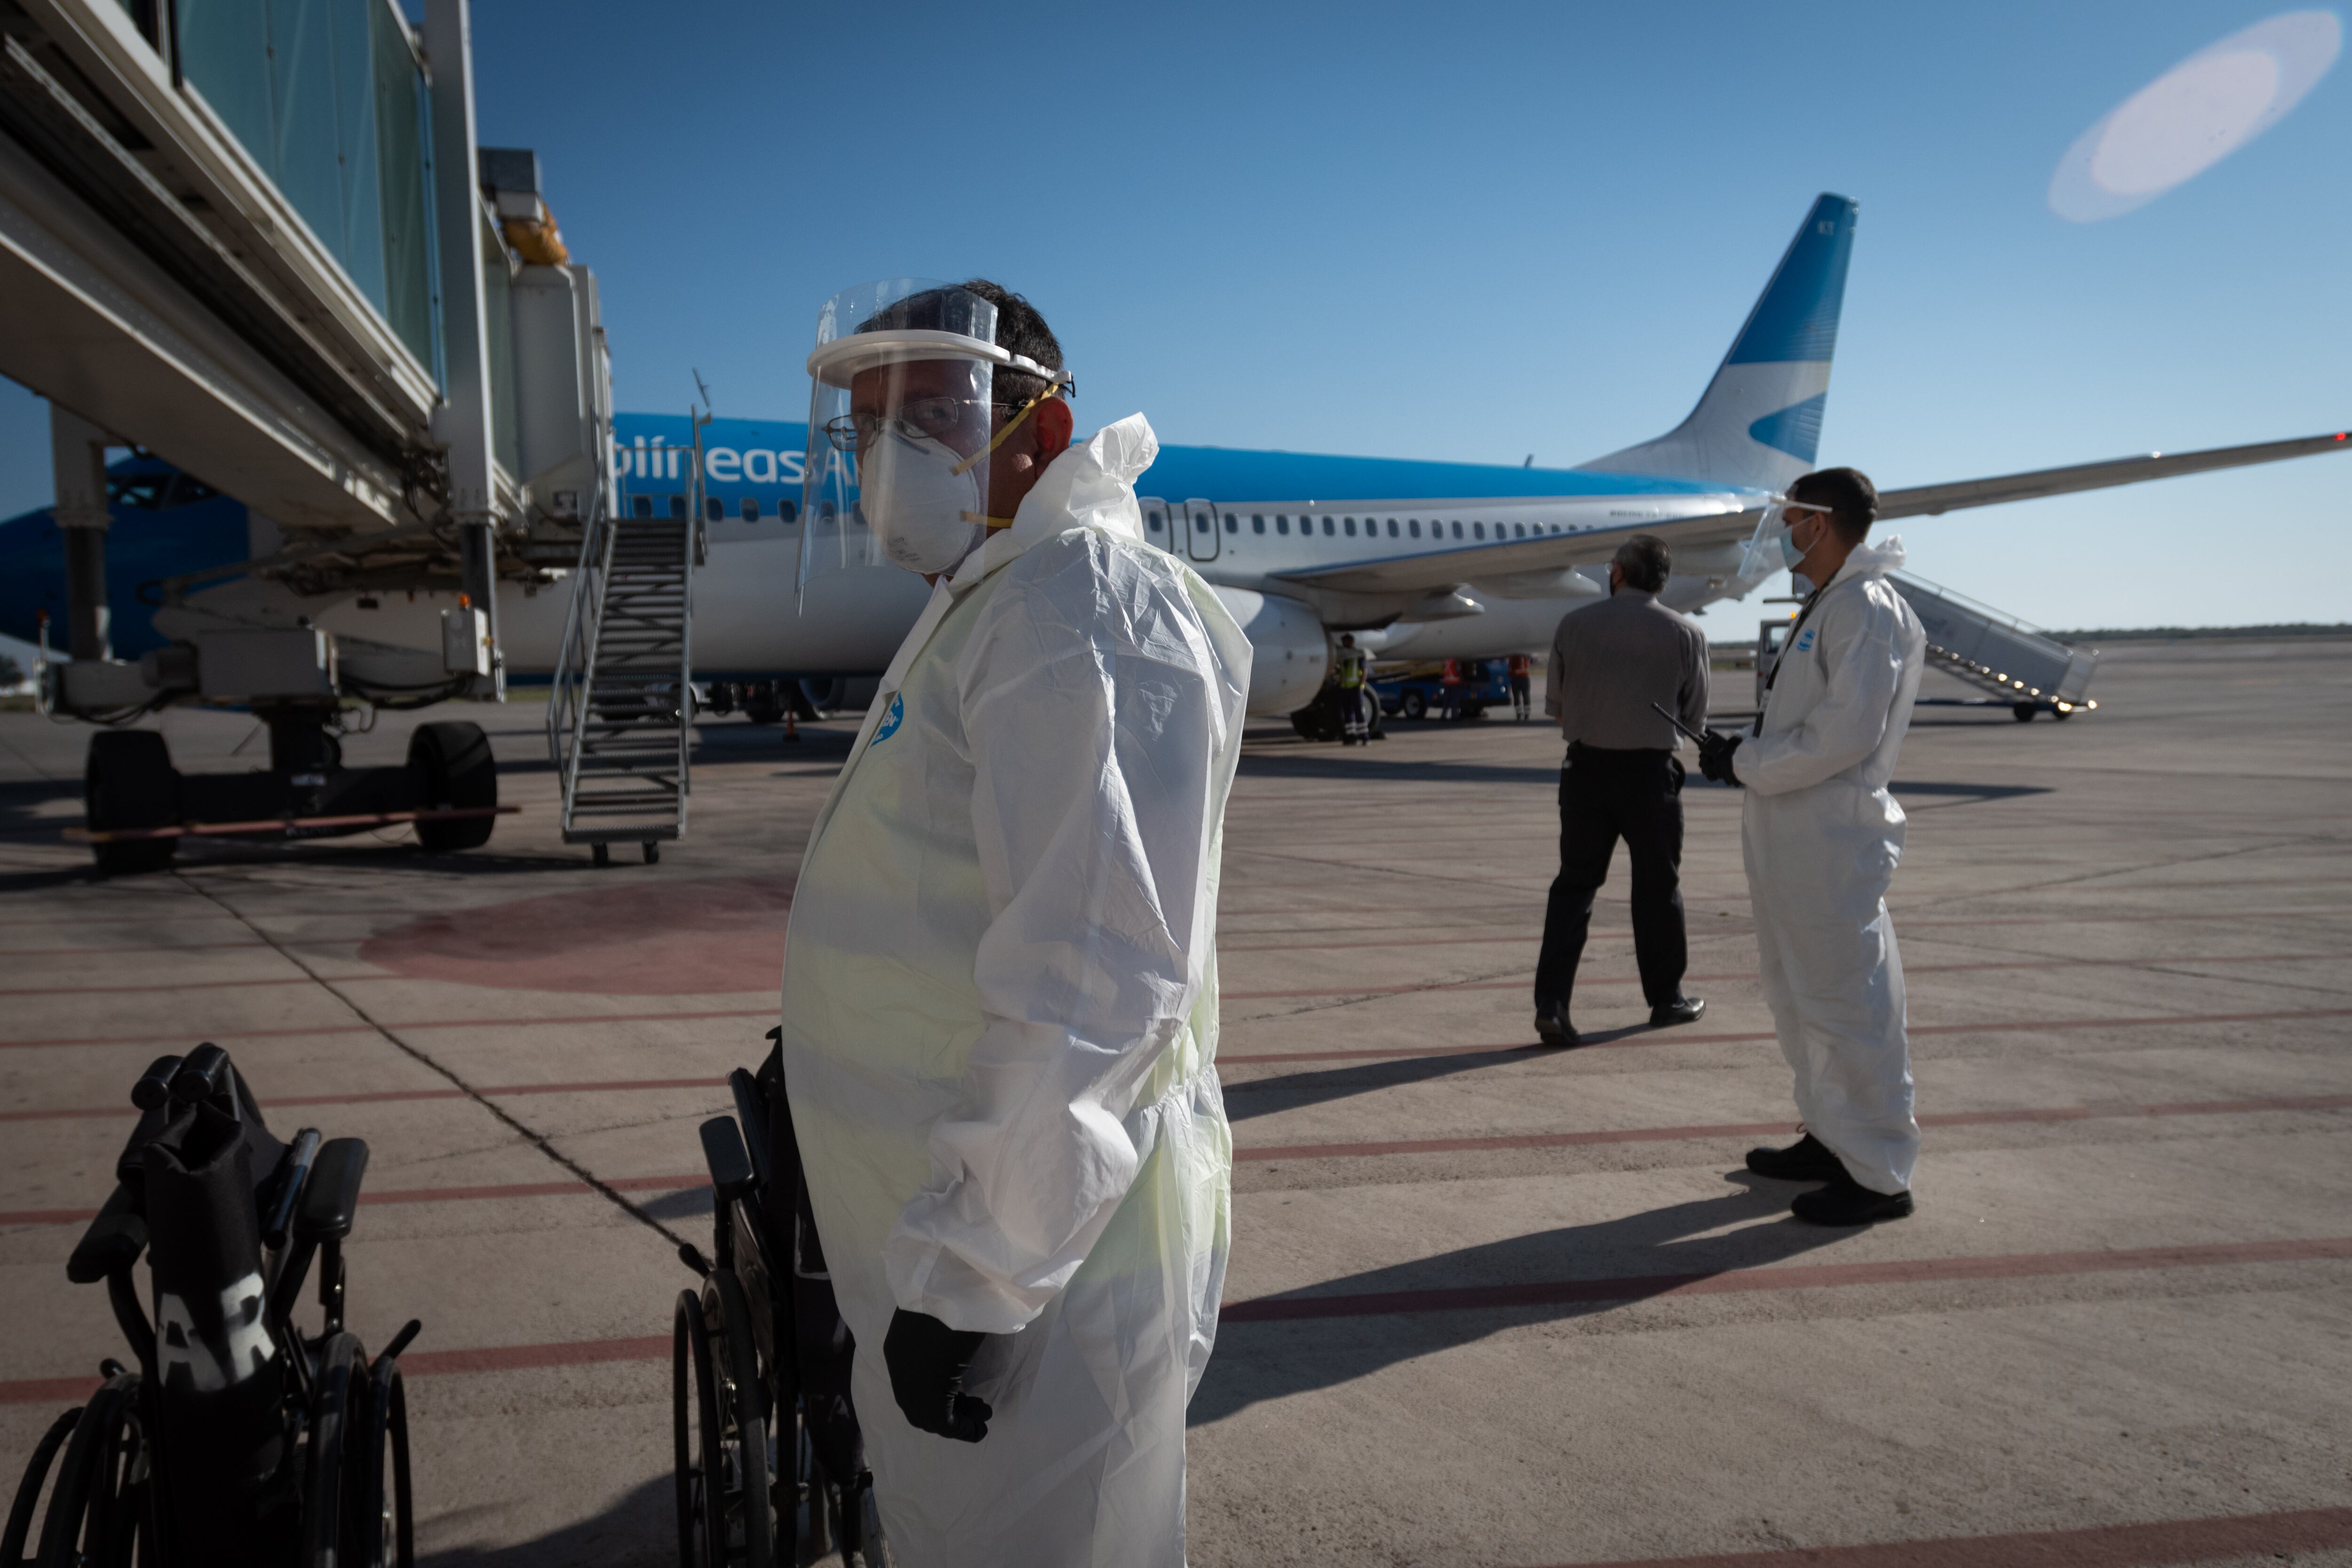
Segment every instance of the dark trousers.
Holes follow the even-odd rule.
[[[1686,942],[1678,871],[1685,824],[1679,795],[1685,770],[1672,752],[1661,750],[1607,751],[1578,744],[1570,746],[1560,781],[1560,869],[1550,889],[1534,989],[1538,1008],[1569,1003],[1596,893],[1605,880],[1616,841],[1622,837],[1627,845],[1632,868],[1631,910],[1638,966],[1645,999],[1653,1008],[1675,1001],[1686,966]]]

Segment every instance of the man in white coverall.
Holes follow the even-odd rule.
[[[1706,777],[1746,786],[1742,837],[1765,991],[1793,1078],[1805,1135],[1791,1148],[1752,1150],[1746,1165],[1766,1177],[1826,1183],[1791,1204],[1799,1219],[1846,1226],[1908,1215],[1919,1138],[1908,1058],[1905,992],[1895,934],[1884,899],[1903,850],[1906,816],[1886,788],[1914,707],[1923,665],[1925,637],[1918,618],[1885,577],[1906,559],[1899,538],[1867,545],[1877,494],[1864,475],[1843,468],[1808,474],[1790,486],[1780,545],[1786,563],[1813,587],[1768,679],[1768,698],[1751,736],[1712,734],[1701,751]]]
[[[1137,414],[1074,447],[1060,348],[1033,307],[994,285],[908,282],[856,289],[825,307],[815,353],[803,565],[886,558],[933,580],[932,599],[895,658],[810,839],[797,886],[782,983],[782,1062],[820,1237],[856,1352],[853,1383],[886,1540],[905,1568],[1182,1564],[1186,1405],[1209,1357],[1228,1249],[1230,1141],[1213,1062],[1218,1024],[1213,942],[1222,818],[1241,742],[1252,648],[1213,590],[1179,559],[1146,542],[1132,482],[1154,459],[1157,439]]]

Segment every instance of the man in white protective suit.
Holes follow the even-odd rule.
[[[1918,618],[1885,577],[1906,559],[1899,538],[1868,545],[1877,493],[1864,475],[1843,468],[1809,473],[1790,486],[1779,540],[1783,562],[1813,586],[1768,679],[1768,698],[1750,736],[1711,734],[1701,752],[1706,777],[1746,786],[1742,838],[1765,990],[1793,1079],[1804,1134],[1793,1147],[1750,1151],[1747,1168],[1767,1177],[1826,1184],[1794,1199],[1792,1214],[1816,1225],[1853,1226],[1908,1215],[1920,1132],[1914,1116],[1903,977],[1895,931],[1884,900],[1903,850],[1906,816],[1887,788],[1914,707],[1926,643]]]
[[[1219,1021],[1213,941],[1223,816],[1242,739],[1252,648],[1213,590],[1180,560],[1144,541],[1133,481],[1154,459],[1157,439],[1138,414],[1074,447],[1061,349],[1034,307],[996,285],[898,281],[839,295],[820,318],[804,501],[803,592],[837,568],[885,560],[931,579],[932,597],[892,663],[807,844],[782,975],[782,1061],[815,1220],[856,1353],[852,1384],[886,1541],[903,1568],[1183,1563],[1186,1406],[1211,1352],[1230,1235],[1230,1139],[1213,1062]]]

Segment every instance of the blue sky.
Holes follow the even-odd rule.
[[[2281,7],[2178,0],[1947,6],[1731,4],[971,8],[908,4],[814,30],[776,5],[500,4],[476,12],[482,138],[538,148],[567,242],[600,275],[621,407],[682,410],[699,368],[722,415],[801,417],[814,310],[836,289],[884,275],[991,276],[1030,295],[1054,321],[1079,380],[1082,427],[1143,409],[1167,441],[1568,466],[1664,430],[1688,410],[1816,192],[1854,196],[1862,213],[1821,458],[1899,486],[2121,455],[2305,435],[2352,421],[2344,257],[2352,253],[2352,93],[2340,66],[2291,115],[2235,155],[2136,212],[2086,226],[2054,216],[2044,197],[2058,160],[2093,121],[2188,55]],[[2352,458],[2321,459],[1903,523],[1916,571],[2053,626],[2352,619]],[[0,399],[0,516],[47,499],[46,441],[37,402],[12,387]]]

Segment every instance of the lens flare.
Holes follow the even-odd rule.
[[[2290,112],[2331,68],[2342,46],[2342,25],[2332,12],[2314,10],[2281,14],[2224,38],[2189,57],[2121,103],[2087,130],[2063,156],[2049,186],[2048,204],[2056,215],[2074,222],[2092,222],[2122,215],[2181,184],[2249,143]]]

